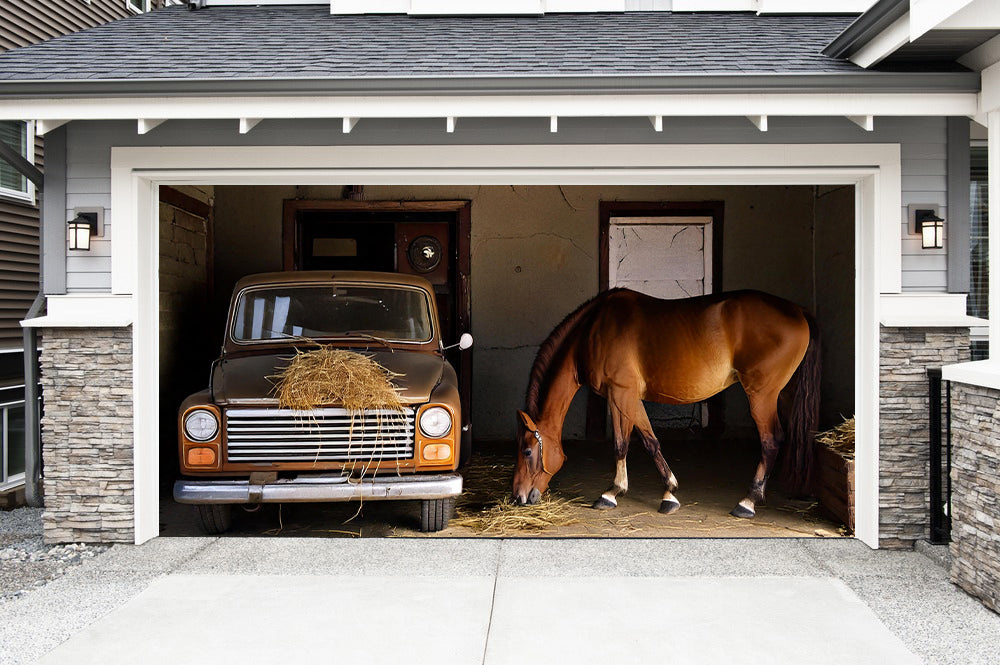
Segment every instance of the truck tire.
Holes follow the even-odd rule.
[[[197,506],[202,530],[207,534],[212,535],[222,534],[230,528],[232,519],[232,510],[230,504],[203,504]]]
[[[423,532],[436,532],[445,529],[454,513],[455,507],[455,497],[426,500],[421,500],[421,525],[420,530]]]

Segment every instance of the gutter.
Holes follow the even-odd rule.
[[[897,20],[908,13],[910,0],[880,0],[850,25],[827,46],[821,53],[826,56],[838,59],[847,59],[873,38]]]
[[[559,94],[714,93],[899,92],[979,92],[980,74],[970,71],[926,72],[886,72],[865,70],[859,67],[854,71],[801,74],[750,73],[593,76],[530,76],[377,78],[227,79],[223,80],[205,79],[28,80],[0,79],[0,98],[67,98],[169,96],[212,97],[261,96],[380,95],[384,96],[462,94]]]

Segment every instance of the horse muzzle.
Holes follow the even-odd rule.
[[[517,505],[532,505],[536,504],[540,501],[541,493],[537,488],[532,488],[526,497],[523,492],[516,493],[514,497],[514,503]]]

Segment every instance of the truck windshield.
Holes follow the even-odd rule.
[[[434,337],[427,294],[423,290],[401,286],[383,285],[291,285],[248,289],[240,294],[236,307],[231,334],[234,342],[247,343],[300,338],[318,339],[360,337],[402,342],[428,342]]]

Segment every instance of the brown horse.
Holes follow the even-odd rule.
[[[795,304],[762,292],[743,291],[676,300],[662,300],[629,290],[617,289],[599,294],[566,317],[541,346],[531,372],[525,411],[519,411],[516,464],[513,486],[514,501],[520,504],[535,504],[565,460],[561,440],[562,426],[573,396],[583,384],[606,398],[610,407],[618,468],[612,486],[593,505],[598,509],[616,508],[618,495],[628,491],[626,456],[633,428],[637,429],[666,486],[659,512],[671,514],[681,506],[673,494],[678,481],[666,463],[641,400],[672,404],[688,404],[704,400],[739,381],[746,393],[761,442],[762,454],[748,494],[730,513],[738,517],[754,517],[756,504],[764,500],[765,486],[785,437],[778,415],[778,396],[796,374],[794,399],[788,419],[789,442],[784,469],[795,491],[807,490],[812,462],[810,434],[815,428],[818,415],[819,360],[818,329],[812,315]]]

